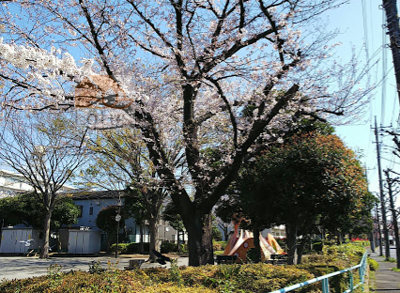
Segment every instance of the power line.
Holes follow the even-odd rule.
[[[369,68],[370,59],[369,52],[369,38],[367,17],[365,0],[362,0],[362,13],[363,21],[364,39],[364,47],[366,56],[367,64],[367,68]],[[370,73],[368,70],[367,86],[369,89],[370,81]]]

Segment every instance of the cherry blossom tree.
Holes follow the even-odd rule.
[[[342,115],[346,109],[352,111],[361,106],[366,93],[358,89],[363,68],[359,69],[355,63],[341,65],[329,60],[333,35],[322,31],[320,22],[314,22],[323,12],[346,1],[322,0],[157,0],[150,1],[114,0],[22,1],[2,4],[4,33],[0,43],[0,75],[7,89],[1,104],[9,109],[58,111],[80,108],[80,114],[85,113],[91,127],[100,128],[128,126],[140,132],[138,138],[144,143],[162,185],[167,189],[181,216],[189,236],[189,265],[199,265],[213,262],[211,235],[211,211],[236,176],[242,163],[257,153],[257,144],[279,140],[303,115],[319,116],[323,113]],[[185,172],[178,172],[167,155],[172,151],[181,153],[185,161]]]

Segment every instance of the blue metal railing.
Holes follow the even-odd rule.
[[[360,263],[358,265],[338,271],[328,274],[300,283],[290,286],[274,291],[269,293],[283,293],[291,291],[311,284],[321,281],[322,283],[322,293],[329,293],[329,278],[338,275],[348,272],[350,276],[349,281],[349,289],[343,293],[353,292],[353,290],[364,284],[365,280],[365,275],[367,263],[367,253],[364,253]],[[356,269],[359,269],[359,273],[360,281],[358,284],[354,285],[353,272],[351,272]]]

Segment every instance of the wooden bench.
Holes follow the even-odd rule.
[[[140,268],[140,266],[146,261],[143,259],[130,259],[129,262],[129,266],[124,268],[126,269],[124,270],[131,270]]]
[[[217,255],[216,260],[217,264],[234,264],[236,262],[237,258],[237,256],[233,255],[232,256],[226,255]]]

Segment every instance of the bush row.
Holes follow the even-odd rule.
[[[130,242],[132,243],[119,243],[118,246],[118,253],[123,254],[131,254],[140,253],[139,250],[140,244],[135,242]],[[149,243],[143,243],[143,253],[149,253]],[[116,244],[112,244],[110,248],[112,252],[115,252],[117,246]]]
[[[123,254],[130,254],[139,253],[139,243],[133,242],[131,243],[119,243],[118,246],[118,253]],[[167,241],[162,241],[160,249],[162,254],[163,253],[178,252],[178,244],[176,243],[171,242]],[[180,244],[180,252],[185,253],[187,252],[187,245],[185,244]],[[143,249],[144,249],[143,253],[149,253],[149,243],[143,243]],[[115,252],[117,246],[116,244],[112,244],[110,248],[112,252]]]
[[[61,273],[57,275],[45,276],[22,280],[8,281],[0,284],[0,292],[5,293],[17,292],[32,293],[52,292],[56,293],[83,292],[163,292],[178,293],[185,292],[202,293],[231,292],[254,293],[268,292],[292,284],[305,281],[314,277],[310,272],[293,267],[276,266],[265,264],[255,264],[237,265],[220,265],[216,266],[210,265],[199,267],[189,267],[179,268],[175,267],[169,270],[160,268],[131,271],[122,271],[116,270],[93,274],[82,272]],[[320,292],[317,284],[297,292]]]
[[[303,263],[296,266],[313,274],[317,277],[350,267],[360,263],[362,257],[365,252],[365,248],[362,246],[357,244],[349,243],[350,244],[325,246],[324,245],[322,254],[312,254],[304,257]],[[343,292],[349,288],[349,273],[345,273],[336,276],[330,279],[330,292],[335,293]],[[353,283],[356,284],[359,282],[358,269],[353,272],[355,278]]]
[[[19,292],[33,293],[40,292],[125,292],[167,292],[174,293],[189,292],[200,293],[223,292],[259,293],[268,292],[311,279],[328,273],[346,268],[359,263],[364,252],[364,248],[358,245],[346,244],[348,245],[323,247],[323,253],[306,256],[303,264],[295,266],[276,266],[268,264],[222,265],[210,265],[199,267],[177,267],[174,262],[171,269],[158,268],[130,271],[122,271],[110,269],[104,272],[100,270],[91,270],[92,274],[87,272],[53,273],[45,276],[22,280],[7,281],[0,284],[0,293]],[[344,292],[348,285],[348,275],[344,274],[330,280],[330,292]],[[321,283],[315,283],[295,292],[321,292]],[[354,282],[358,282],[357,273]]]

